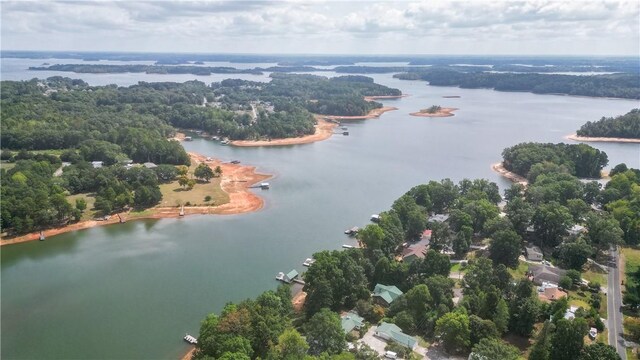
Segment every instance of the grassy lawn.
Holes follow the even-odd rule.
[[[590,282],[595,282],[599,283],[602,287],[606,287],[608,283],[608,278],[607,274],[601,271],[596,267],[595,266],[590,268],[586,271],[582,272],[582,278]]]
[[[163,195],[163,198],[159,206],[165,206],[170,207],[184,205],[188,203],[193,206],[216,206],[229,202],[229,195],[223,191],[221,187],[219,178],[214,178],[209,183],[201,182],[197,183],[192,190],[187,190],[179,185],[177,181],[170,183],[160,185],[160,189]],[[207,202],[204,201],[206,196],[211,196],[211,200]]]
[[[515,269],[508,268],[509,273],[513,276],[513,278],[517,280],[525,277],[525,274],[528,268],[528,264],[525,261],[519,260],[519,264],[517,268]]]
[[[633,348],[626,348],[627,359],[631,360],[632,359],[636,358],[636,354],[634,353]]]
[[[15,167],[15,163],[10,163],[6,161],[0,161],[0,169],[4,169],[8,171],[9,170],[14,167]]]
[[[640,266],[640,249],[628,248],[621,248],[621,252],[624,258],[625,267],[624,272],[623,279],[626,285],[627,281],[627,274],[636,271]]]
[[[95,195],[86,193],[82,194],[71,195],[67,197],[67,200],[74,208],[76,199],[80,199],[81,198],[85,200],[87,204],[87,206],[82,215],[81,221],[94,219],[96,215],[96,211],[94,209]]]
[[[597,336],[595,341],[598,342],[605,344],[608,344],[608,330],[605,326],[605,329],[601,332],[599,332]]]
[[[586,310],[591,309],[590,300],[591,296],[591,292],[587,291],[583,292],[582,291],[583,295],[580,294],[580,291],[573,290],[568,292],[569,298],[569,304],[578,307],[582,307]],[[607,318],[607,303],[606,296],[600,292],[601,305],[599,311],[599,316],[602,318]]]

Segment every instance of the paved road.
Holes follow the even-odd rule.
[[[624,340],[622,336],[623,332],[623,318],[621,310],[622,305],[621,282],[619,271],[619,254],[616,248],[610,252],[612,260],[609,265],[608,281],[607,302],[608,323],[607,325],[609,333],[609,344],[615,347],[622,360],[627,360],[625,345],[624,347]]]

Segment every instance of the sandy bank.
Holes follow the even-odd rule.
[[[406,97],[411,95],[408,94],[404,94],[400,95],[393,95],[373,96],[365,96],[364,99],[366,101],[373,101],[383,99],[396,99]]]
[[[180,132],[176,132],[173,138],[171,138],[172,140],[183,141],[185,140],[186,136],[184,133]]]
[[[409,114],[413,116],[424,117],[450,117],[455,115],[453,112],[459,109],[457,108],[442,108],[438,111],[433,113],[423,112],[422,111],[418,112],[411,113]]]
[[[236,140],[229,143],[234,146],[245,147],[270,146],[278,146],[293,145],[311,143],[328,139],[333,133],[333,131],[337,124],[325,120],[320,116],[316,114],[317,126],[316,124],[314,134],[294,138],[290,138],[266,140],[259,140],[255,141],[249,140]]]
[[[193,355],[194,354],[196,350],[195,346],[194,346],[179,360],[191,360]]]
[[[605,142],[628,143],[640,143],[640,139],[632,138],[622,138],[600,137],[581,137],[576,134],[566,135],[565,139],[581,142]]]
[[[338,116],[326,115],[322,117],[328,119],[335,121],[346,120],[359,120],[372,119],[380,117],[384,112],[396,110],[398,108],[394,107],[385,106],[383,107],[371,110],[367,115],[355,116]]]
[[[256,173],[255,167],[236,164],[224,163],[219,160],[206,161],[206,157],[193,153],[189,153],[192,161],[203,162],[213,168],[220,166],[223,172],[221,183],[222,190],[229,194],[229,202],[218,206],[196,206],[184,207],[185,215],[198,214],[238,214],[257,211],[263,207],[264,200],[249,190],[251,186],[271,177],[270,175]],[[118,215],[114,215],[105,221],[90,220],[67,225],[62,227],[45,230],[44,234],[46,238],[65,233],[99,226],[110,225],[119,223]],[[119,214],[128,221],[142,219],[179,218],[179,207],[153,207],[139,214],[129,212]],[[0,246],[15,244],[39,239],[39,231],[24,235],[10,238],[2,238]]]
[[[527,179],[517,174],[506,169],[501,162],[492,165],[492,169],[502,176],[513,182],[522,184],[522,185],[526,186],[528,183]]]

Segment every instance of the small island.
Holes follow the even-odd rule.
[[[454,111],[459,109],[455,108],[442,107],[438,105],[434,105],[428,108],[423,109],[418,112],[411,113],[409,114],[413,116],[426,117],[447,117],[454,116]]]

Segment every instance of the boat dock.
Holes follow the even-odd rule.
[[[359,231],[360,230],[359,227],[356,226],[344,231],[344,233],[351,236],[355,236]]]
[[[194,337],[188,334],[187,334],[182,338],[186,341],[191,344],[196,345],[197,345],[197,339]]]

